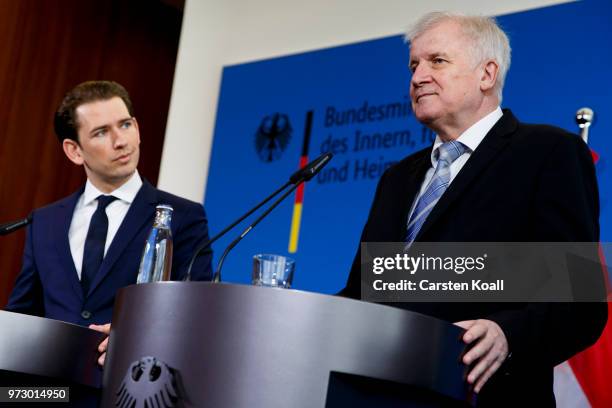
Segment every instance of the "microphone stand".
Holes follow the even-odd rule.
[[[251,229],[289,194],[295,190],[300,184],[313,178],[331,159],[333,154],[329,152],[323,154],[295,172],[290,176],[289,181],[282,186],[261,202],[255,207],[246,213],[211,239],[205,242],[198,247],[191,259],[188,267],[186,276],[184,280],[190,280],[192,267],[196,259],[201,255],[211,253],[211,244],[217,240],[231,229],[241,222],[293,183],[294,186],[267,210],[257,221],[244,231],[240,238],[234,243],[230,244],[230,248],[224,252],[220,265],[222,265],[223,260],[231,248],[237,244],[243,236],[247,234]],[[220,276],[215,272],[216,283],[220,280]],[[217,268],[219,273],[220,268]]]
[[[256,206],[247,212],[242,216],[224,229],[212,238],[200,245],[196,250],[190,261],[185,279],[187,281],[191,280],[191,271],[194,263],[197,258],[202,255],[213,252],[210,248],[212,244],[230,230],[268,202],[293,183],[289,181],[282,186],[267,197]]]
[[[305,181],[303,179],[295,184],[280,197],[235,239],[228,245],[219,261],[216,271],[213,278],[213,283],[219,283],[221,280],[221,270],[225,259],[229,252],[264,218],[286,198],[290,194],[301,184]]]

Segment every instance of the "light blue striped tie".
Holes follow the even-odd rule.
[[[434,153],[437,157],[438,161],[434,174],[427,188],[418,201],[407,225],[407,232],[405,241],[409,244],[413,242],[432,209],[448,187],[450,183],[450,165],[467,150],[467,147],[460,142],[456,141],[452,141],[441,144]]]

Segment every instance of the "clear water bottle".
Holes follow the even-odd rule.
[[[173,209],[170,205],[165,204],[161,204],[156,206],[156,212],[154,224],[148,237],[145,245],[137,279],[137,284],[171,280],[172,251],[173,247],[171,231],[170,227]]]

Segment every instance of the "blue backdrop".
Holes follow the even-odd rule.
[[[387,165],[430,143],[431,135],[413,117],[409,107],[408,49],[400,35],[376,40],[251,63],[225,67],[223,74],[205,204],[213,235],[287,180],[296,169],[304,147],[307,111],[312,111],[313,118],[308,149],[310,160],[326,150],[333,150],[336,156],[323,173],[306,185],[297,253],[291,255],[297,260],[294,288],[333,294],[342,288],[346,280],[378,179]],[[612,241],[611,179],[608,164],[612,154],[612,46],[612,5],[603,0],[591,0],[538,9],[499,17],[499,22],[509,35],[513,51],[513,59],[504,92],[502,107],[509,107],[522,122],[553,124],[578,133],[574,115],[579,107],[588,106],[595,110],[596,120],[591,128],[589,144],[600,156],[597,166],[601,197],[601,241]],[[294,200],[291,196],[239,244],[225,262],[223,279],[230,282],[250,282],[252,254],[266,252],[287,255]],[[239,233],[238,229],[214,245],[216,262],[227,244]]]

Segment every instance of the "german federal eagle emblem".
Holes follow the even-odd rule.
[[[178,371],[171,368],[168,365],[154,357],[147,356],[131,364],[118,390],[115,405],[116,407],[125,408],[183,407],[181,392],[182,388],[179,381]]]
[[[287,114],[275,113],[265,117],[262,121],[256,133],[255,144],[256,150],[261,160],[265,162],[271,162],[279,159],[289,143],[291,136],[292,128]]]

